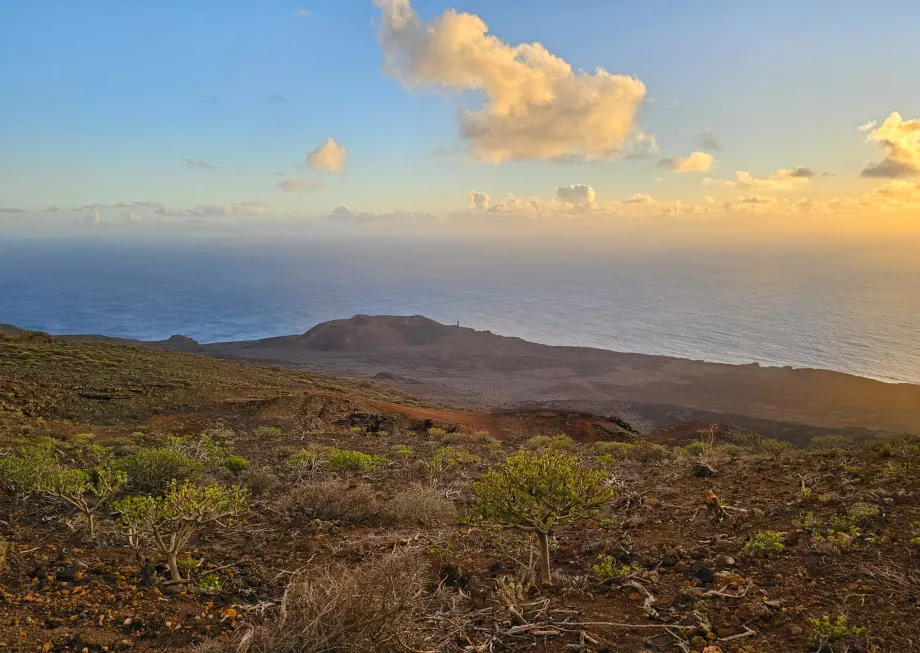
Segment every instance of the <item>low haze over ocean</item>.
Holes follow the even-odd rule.
[[[422,314],[435,319],[549,344],[578,345],[723,362],[827,368],[890,381],[920,382],[920,268],[908,256],[872,255],[865,251],[701,252],[590,250],[491,247],[474,244],[353,242],[219,243],[164,241],[138,242],[22,240],[0,242],[0,322],[57,333],[92,333],[158,340],[179,332],[203,342],[250,339],[303,332],[319,322],[359,314]]]

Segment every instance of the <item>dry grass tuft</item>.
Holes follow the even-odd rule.
[[[456,523],[457,513],[454,503],[433,487],[421,484],[414,484],[407,489],[397,494],[388,505],[386,509],[387,515],[392,521],[419,524],[424,526]]]
[[[381,511],[373,488],[366,484],[353,484],[342,481],[318,481],[297,484],[289,491],[278,499],[275,505],[276,510],[288,516],[346,523],[366,523],[376,518]]]

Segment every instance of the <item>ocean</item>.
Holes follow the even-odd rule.
[[[873,250],[636,251],[631,249],[463,242],[315,241],[97,240],[9,239],[0,240],[0,322],[56,333],[96,333],[142,339],[162,339],[178,333],[206,342],[249,339],[303,332],[319,322],[359,314],[422,314],[445,323],[455,323],[548,344],[577,345],[722,362],[826,368],[893,382],[920,382],[920,261]]]

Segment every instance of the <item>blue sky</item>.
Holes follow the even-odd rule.
[[[479,16],[507,47],[535,41],[572,66],[592,74],[598,68],[639,79],[647,88],[630,128],[655,136],[659,152],[641,159],[619,152],[591,162],[563,163],[540,156],[491,164],[471,155],[458,126],[457,111],[482,107],[483,93],[449,86],[407,84],[382,71],[383,53],[376,31],[384,15],[370,0],[286,2],[164,0],[157,2],[74,1],[4,2],[0,7],[0,206],[32,212],[54,204],[66,212],[87,205],[155,201],[181,212],[196,206],[259,202],[266,215],[323,216],[342,204],[367,214],[404,210],[442,215],[466,210],[470,190],[489,194],[494,212],[496,197],[539,197],[558,204],[557,188],[590,186],[596,195],[588,208],[618,213],[607,204],[640,195],[655,199],[646,212],[674,213],[674,202],[728,205],[750,191],[703,183],[704,178],[731,180],[740,169],[764,180],[780,170],[803,166],[815,174],[808,183],[773,199],[758,195],[765,207],[800,200],[868,197],[894,182],[899,196],[914,198],[912,173],[889,179],[860,178],[861,169],[892,154],[857,129],[899,111],[905,122],[920,117],[920,85],[915,82],[920,46],[910,25],[920,25],[920,4],[904,1],[873,7],[857,1],[821,2],[707,3],[502,0],[452,3],[418,0],[411,5],[424,25],[451,9]],[[701,150],[700,135],[709,130],[719,142],[710,169],[679,175],[657,163]],[[304,158],[330,136],[348,151],[341,172],[311,170]],[[323,185],[308,192],[284,192],[277,184],[290,178]],[[206,162],[211,168],[189,166],[183,159]]]

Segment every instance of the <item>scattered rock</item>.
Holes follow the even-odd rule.
[[[772,619],[773,615],[769,608],[761,601],[744,603],[736,610],[735,615],[744,624],[760,621],[766,621]]]
[[[733,557],[725,555],[720,555],[713,560],[713,564],[717,567],[733,567],[737,565],[736,561]]]
[[[715,579],[715,574],[708,568],[704,567],[704,568],[699,569],[694,573],[694,577],[703,585],[710,585]]]
[[[705,478],[714,476],[716,473],[715,469],[707,463],[697,462],[694,467],[694,476],[701,477]]]

